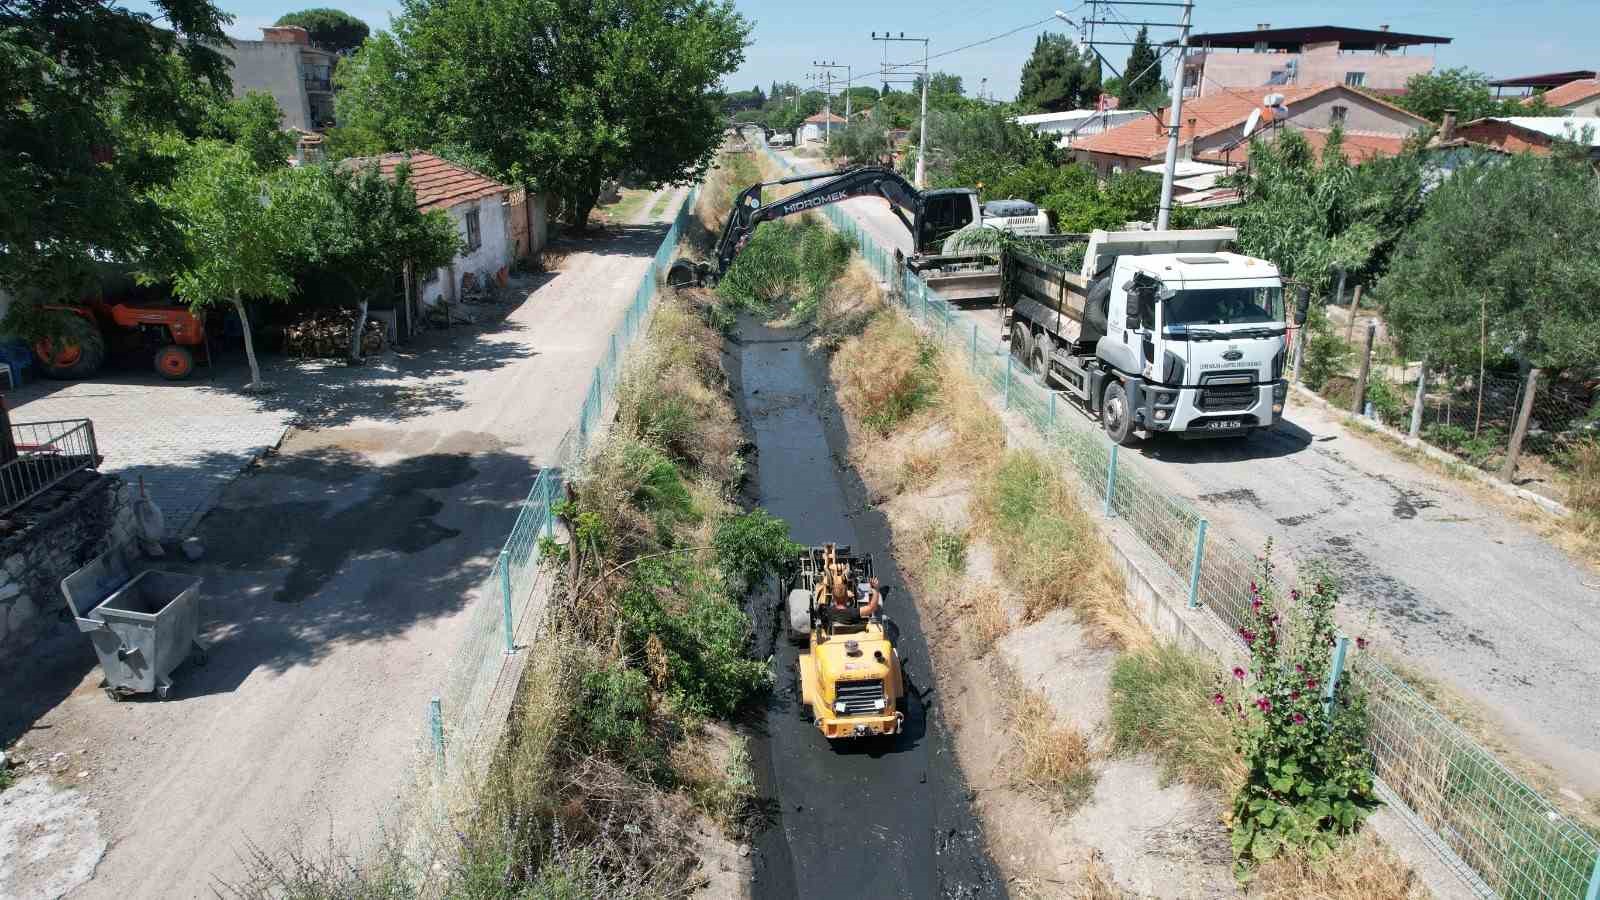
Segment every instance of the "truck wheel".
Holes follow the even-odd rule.
[[[189,350],[178,345],[168,344],[155,353],[154,364],[156,371],[165,379],[175,381],[185,379],[192,373],[194,366],[193,356]]]
[[[1011,354],[1026,365],[1030,361],[1033,348],[1032,336],[1025,322],[1019,320],[1012,323],[1010,346]]]
[[[1041,333],[1036,339],[1034,343],[1031,368],[1037,376],[1041,385],[1048,388],[1050,384],[1050,361],[1053,351],[1053,342],[1048,334]]]
[[[1119,445],[1127,446],[1133,443],[1133,420],[1132,411],[1126,389],[1120,381],[1112,380],[1106,385],[1101,406],[1101,420],[1108,437]]]

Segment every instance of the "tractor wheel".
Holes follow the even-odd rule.
[[[169,344],[159,349],[155,354],[154,363],[155,369],[163,378],[176,381],[185,379],[192,373],[194,366],[193,356],[189,350],[181,346]]]
[[[40,367],[48,377],[61,380],[71,380],[89,377],[99,370],[105,359],[106,353],[104,339],[98,330],[89,330],[77,338],[56,342],[46,338],[36,341],[33,346],[33,353]]]

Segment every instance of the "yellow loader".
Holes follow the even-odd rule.
[[[901,659],[896,647],[897,627],[880,613],[884,589],[876,587],[870,555],[854,556],[849,547],[829,544],[803,551],[786,601],[789,638],[804,646],[798,660],[802,716],[811,721],[830,741],[899,734],[904,724],[905,682]]]

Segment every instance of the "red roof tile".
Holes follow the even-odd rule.
[[[1181,111],[1180,145],[1190,143],[1197,137],[1205,138],[1241,125],[1260,104],[1263,97],[1262,90],[1225,89],[1220,93],[1185,101]],[[1142,119],[1075,142],[1072,149],[1143,159],[1149,159],[1164,154],[1166,143],[1162,125],[1170,114],[1162,109],[1158,120]],[[1291,105],[1328,91],[1340,90],[1354,93],[1353,89],[1333,82],[1318,85],[1290,86],[1280,89],[1285,105]],[[1426,121],[1377,97],[1366,96],[1366,100],[1394,111],[1409,119],[1414,119],[1420,128]]]
[[[391,153],[376,157],[352,158],[341,164],[353,168],[365,168],[377,163],[382,174],[390,178],[401,164],[410,162],[410,185],[417,194],[419,210],[426,211],[449,208],[459,204],[511,191],[512,187],[500,183],[466,167],[420,151],[408,153]]]
[[[1342,146],[1345,158],[1353,163],[1360,163],[1374,158],[1397,156],[1402,152],[1406,138],[1402,136],[1350,132],[1345,131]],[[1226,153],[1218,150],[1200,154],[1196,159],[1209,162],[1229,162],[1237,165],[1248,161],[1249,143],[1245,141]],[[1319,129],[1296,129],[1306,140],[1316,157],[1320,160],[1331,131]]]
[[[1187,100],[1181,110],[1180,144],[1190,143],[1197,135],[1203,138],[1226,130],[1244,122],[1252,110],[1259,108],[1264,95],[1261,91],[1225,90],[1220,93]],[[1141,119],[1074,142],[1073,149],[1146,159],[1165,153],[1166,143],[1163,125],[1171,114],[1164,108],[1155,119]],[[1330,84],[1286,88],[1281,89],[1286,105],[1336,87]]]
[[[1528,97],[1521,101],[1523,105],[1531,105],[1537,97],[1542,97],[1547,105],[1553,107],[1562,107],[1585,100],[1593,96],[1600,95],[1600,79],[1588,78],[1569,82],[1539,94]]]
[[[844,118],[835,114],[831,114],[824,112],[819,112],[803,120],[806,123],[812,124],[837,123],[842,124],[846,122]]]

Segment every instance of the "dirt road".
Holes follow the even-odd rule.
[[[1292,401],[1280,431],[1245,442],[1147,441],[1138,450],[1148,471],[1247,548],[1260,548],[1270,536],[1294,560],[1327,559],[1341,572],[1347,586],[1346,626],[1377,636],[1384,651],[1483,705],[1500,729],[1524,755],[1552,767],[1568,788],[1588,799],[1600,798],[1600,717],[1590,714],[1593,685],[1600,682],[1600,658],[1592,651],[1600,635],[1600,577],[1505,512],[1505,505],[1480,500],[1473,488],[1402,461],[1342,426],[1340,418],[1310,403]],[[883,246],[910,252],[910,235],[881,200],[857,199],[840,204]],[[967,310],[964,320],[994,339],[1001,335],[997,310]],[[795,160],[805,171],[824,168],[815,160]],[[1069,416],[1080,428],[1097,429],[1086,417]]]
[[[74,898],[210,897],[214,885],[240,877],[240,857],[253,844],[267,850],[366,846],[404,793],[423,731],[426,703],[440,690],[520,499],[578,413],[588,381],[666,229],[653,224],[623,229],[609,238],[570,243],[559,271],[538,277],[502,321],[430,335],[399,358],[385,384],[326,396],[311,429],[293,432],[282,448],[228,488],[198,531],[210,555],[192,569],[205,577],[210,666],[180,668],[172,700],[111,703],[98,689],[99,675],[87,642],[65,623],[0,673],[0,743],[24,734],[32,756],[68,755],[60,776],[84,793],[111,848]],[[32,896],[28,885],[0,881],[0,896]],[[674,216],[681,191],[661,215]]]
[[[756,473],[761,505],[790,523],[792,538],[806,545],[834,541],[874,555],[878,575],[894,589],[885,605],[901,629],[901,652],[909,662],[911,683],[905,730],[892,744],[834,747],[797,714],[796,647],[779,638],[777,602],[756,618],[766,644],[760,650],[774,654],[778,688],[756,747],[764,794],[774,800],[776,820],[758,839],[754,897],[779,899],[822,894],[841,897],[1004,898],[1006,891],[987,853],[963,777],[936,707],[929,652],[916,606],[894,566],[886,522],[867,502],[861,484],[838,460],[849,458],[842,422],[826,388],[825,361],[809,357],[801,332],[770,330],[746,320],[737,347],[741,409],[752,430],[757,450]]]

